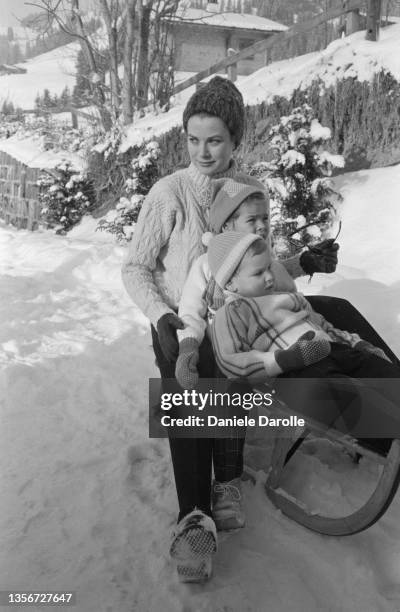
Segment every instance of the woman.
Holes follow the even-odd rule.
[[[123,269],[123,279],[127,290],[134,301],[151,321],[154,353],[162,378],[174,378],[175,364],[178,353],[176,330],[184,326],[176,314],[183,285],[193,261],[204,252],[201,236],[207,229],[208,211],[219,179],[230,177],[247,184],[256,184],[264,189],[257,180],[238,171],[233,160],[233,153],[243,137],[245,112],[242,96],[233,83],[217,75],[192,95],[184,111],[183,121],[190,161],[190,166],[161,179],[151,188],[141,210]],[[211,508],[211,471],[213,462],[216,480],[223,487],[213,492],[213,497],[225,497],[228,506],[236,503],[237,488],[230,484],[242,474],[243,439],[169,439],[179,506],[178,524],[171,547],[171,554],[178,562],[178,572],[183,580],[197,581],[209,577],[211,569],[211,555],[216,549],[216,535]],[[336,269],[338,245],[325,241],[319,245],[318,253],[307,251],[283,263],[292,277],[317,272],[332,272]],[[204,378],[214,377],[214,361],[209,343],[205,341],[200,348],[199,375]]]

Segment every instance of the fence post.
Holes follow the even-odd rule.
[[[228,77],[230,81],[235,82],[237,79],[237,64],[231,64],[231,65],[227,67],[227,71]],[[231,48],[229,48],[227,53],[228,57],[236,54],[235,50]]]
[[[78,129],[78,118],[77,114],[73,109],[71,112],[72,124],[72,128],[74,129]]]
[[[361,29],[360,24],[360,16],[359,9],[354,11],[350,12],[346,15],[346,35],[349,35],[354,33],[360,30]]]
[[[22,169],[21,171],[19,185],[18,190],[18,194],[16,204],[16,224],[18,229],[24,228],[25,222],[25,218],[28,219],[28,213],[25,217],[25,211],[27,208],[27,206],[24,206],[24,200],[26,193],[26,171]]]
[[[381,9],[381,0],[367,0],[367,25],[366,40],[372,41],[376,41],[378,37],[379,33],[379,29]]]
[[[25,198],[26,192],[26,171],[24,170],[22,170],[20,176],[20,182],[18,192],[18,197],[21,198]]]

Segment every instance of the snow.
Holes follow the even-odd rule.
[[[314,118],[311,122],[310,132],[310,136],[313,141],[328,140],[331,138],[331,132],[330,128],[322,126],[317,119]]]
[[[248,30],[252,30],[264,32],[275,32],[286,31],[288,27],[278,22],[252,14],[231,12],[212,12],[209,10],[187,7],[180,7],[175,17],[169,17],[168,21],[180,23],[191,22],[195,25],[209,25],[217,27],[223,27],[231,29]]]
[[[324,50],[273,63],[243,78],[239,78],[237,85],[242,93],[246,104],[253,105],[264,101],[269,102],[277,95],[289,98],[296,88],[306,89],[314,79],[320,78],[327,86],[334,85],[337,80],[351,77],[363,81],[372,79],[374,75],[384,69],[392,73],[396,79],[400,81],[400,23],[381,29],[379,42],[366,41],[364,30],[334,41]],[[136,120],[134,124],[128,127],[125,139],[120,147],[125,152],[129,147],[140,144],[145,140],[151,139],[164,133],[173,127],[181,125],[184,106],[189,94],[185,91],[176,97],[175,104],[169,112],[156,115],[150,113],[141,119]],[[189,92],[194,92],[194,86]]]
[[[204,586],[178,585],[168,553],[170,531],[176,518],[177,505],[167,441],[147,438],[147,378],[157,375],[147,321],[125,293],[119,274],[125,248],[116,245],[110,235],[95,231],[96,221],[88,217],[65,238],[48,231],[28,232],[0,224],[0,299],[1,425],[1,513],[0,589],[77,590],[78,612],[241,611],[308,612],[393,612],[400,609],[400,499],[397,495],[387,513],[375,526],[356,536],[341,538],[320,537],[285,518],[266,498],[263,488],[264,473],[259,471],[256,484],[244,483],[247,526],[240,532],[220,535],[212,580]],[[340,264],[335,275],[315,275],[309,285],[306,278],[298,284],[308,294],[321,293],[349,298],[368,318],[391,346],[400,355],[400,257],[398,249],[400,166],[346,174],[334,180],[343,192]],[[299,454],[287,477],[286,490],[314,508],[347,509],[372,487],[377,468],[364,459],[359,468],[326,442],[318,456],[312,443]]]
[[[71,167],[77,170],[82,170],[85,166],[85,160],[83,155],[79,152],[75,153],[64,151],[56,151],[52,149],[45,151],[42,150],[44,137],[38,137],[35,133],[31,136],[15,134],[9,138],[0,142],[0,150],[4,151],[17,160],[32,168],[49,169],[55,168],[59,164],[63,162],[69,162]]]
[[[60,95],[66,85],[72,93],[75,84],[76,70],[76,60],[79,48],[79,43],[71,43],[37,56],[17,65],[19,65],[27,70],[26,74],[6,75],[0,76],[0,106],[6,101],[12,101],[15,106],[29,110],[34,108],[36,95],[47,88],[52,95]]]

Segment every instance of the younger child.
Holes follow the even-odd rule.
[[[305,297],[294,288],[290,291],[277,291],[272,268],[273,259],[267,245],[256,236],[229,232],[211,238],[207,255],[211,272],[216,283],[224,292],[225,305],[216,312],[211,330],[214,351],[219,367],[228,378],[245,378],[254,383],[265,382],[270,378],[295,370],[300,370],[327,357],[337,343],[372,353],[387,360],[383,351],[361,340],[358,335],[337,329],[312,309]]]

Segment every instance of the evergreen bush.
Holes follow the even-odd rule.
[[[343,167],[344,159],[339,155],[335,155],[326,150],[326,145],[331,137],[330,129],[322,126],[314,115],[313,109],[307,103],[294,109],[288,116],[282,116],[279,122],[270,129],[268,136],[270,160],[244,167],[245,171],[258,177],[268,190],[271,198],[271,224],[273,241],[281,255],[289,255],[293,249],[293,243],[300,246],[307,245],[315,239],[321,239],[324,233],[331,225],[335,217],[335,205],[342,197],[335,191],[330,177],[333,169]],[[290,240],[291,235],[296,241]]]
[[[39,193],[38,197],[42,206],[41,213],[41,220],[46,224],[49,229],[54,228],[57,234],[65,234],[75,225],[79,222],[84,215],[91,211],[94,204],[94,194],[93,187],[85,174],[74,171],[69,163],[61,163],[56,166],[54,173],[47,173],[40,176],[37,182],[39,189]]]
[[[124,189],[124,195],[121,196],[114,210],[109,211],[105,218],[100,220],[97,229],[109,232],[115,235],[119,242],[125,242],[131,239],[134,223],[136,223],[141,206],[145,196],[153,185],[159,178],[157,163],[160,149],[157,143],[153,141],[147,143],[140,148],[136,150],[136,155],[132,160],[130,164],[130,173],[125,182]]]

